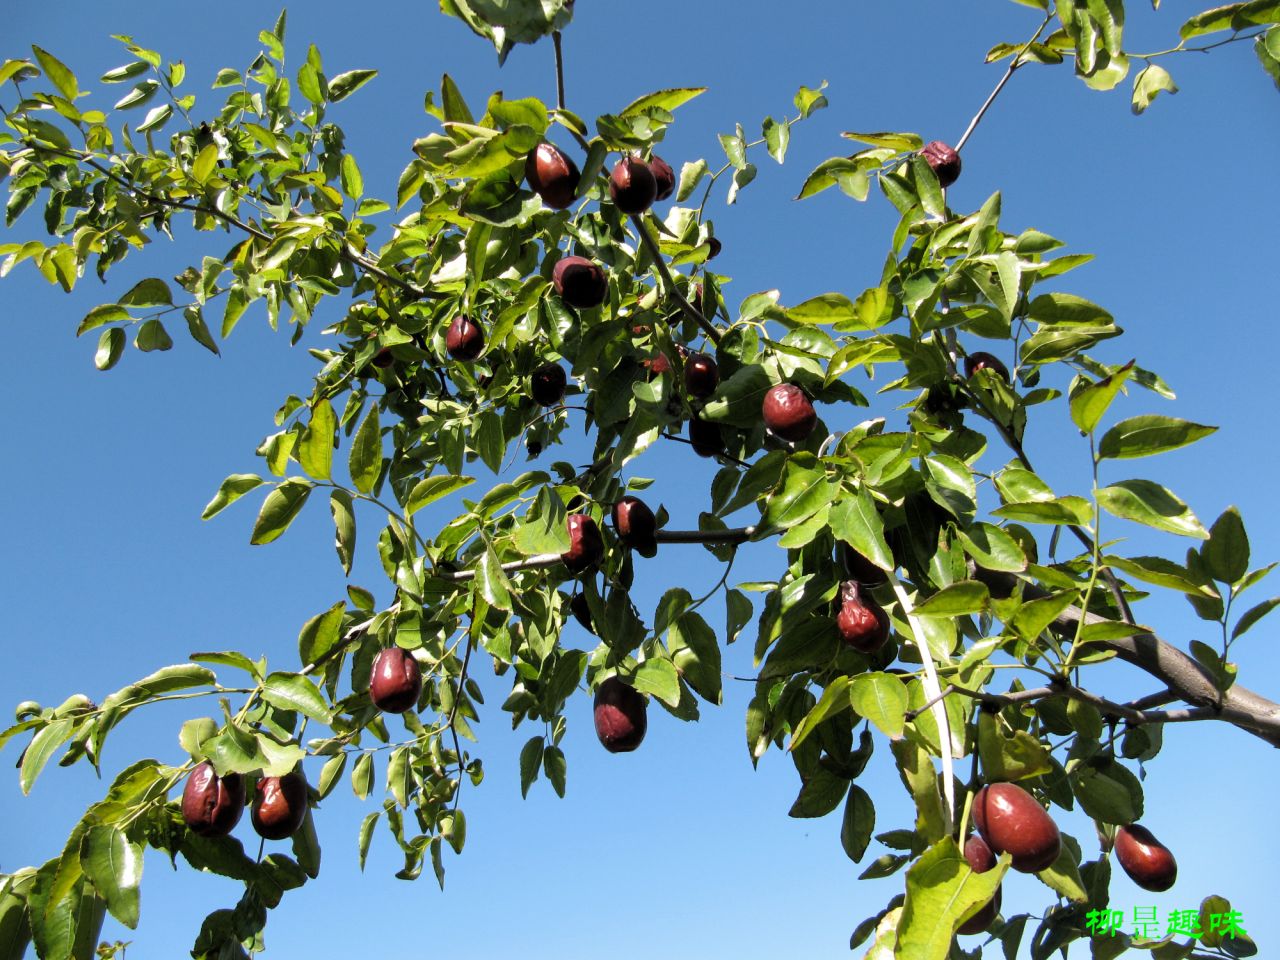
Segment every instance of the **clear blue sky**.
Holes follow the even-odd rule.
[[[253,451],[285,394],[304,390],[315,364],[251,312],[216,359],[182,335],[169,354],[129,354],[110,374],[92,368],[93,342],[73,338],[79,318],[144,276],[168,276],[227,242],[197,250],[184,230],[177,245],[158,243],[112,275],[105,289],[89,278],[70,297],[48,286],[26,265],[0,282],[6,453],[0,491],[6,621],[0,705],[105,694],[192,651],[235,648],[290,666],[299,625],[342,594],[327,512],[314,503],[280,542],[252,549],[247,542],[257,497],[204,524],[198,514],[225,474],[258,469]],[[856,866],[839,849],[839,813],[818,821],[785,817],[799,784],[789,760],[773,753],[753,772],[741,733],[749,684],[729,684],[724,707],[687,726],[652,708],[648,738],[636,754],[609,756],[594,741],[587,697],[570,704],[568,797],[559,801],[543,780],[521,801],[515,759],[528,730],[510,731],[500,685],[489,678],[480,730],[487,780],[464,796],[470,831],[465,854],[448,858],[448,888],[394,880],[400,858],[388,836],[377,836],[363,876],[356,870],[355,831],[366,810],[342,785],[316,814],[325,854],[321,880],[287,896],[266,929],[270,957],[440,955],[609,958],[845,956],[849,932],[901,888],[901,878],[859,883]],[[1098,258],[1061,285],[1109,308],[1128,333],[1096,353],[1157,369],[1180,395],[1173,406],[1141,391],[1116,405],[1120,416],[1163,412],[1222,427],[1196,446],[1110,476],[1155,475],[1210,522],[1230,503],[1242,508],[1257,564],[1280,556],[1275,497],[1275,157],[1280,154],[1277,94],[1244,45],[1166,62],[1182,90],[1135,119],[1125,92],[1091,93],[1063,67],[1021,70],[967,148],[951,206],[966,211],[1001,189],[1007,229],[1039,228]],[[896,215],[880,197],[860,206],[832,191],[799,204],[790,200],[817,161],[851,151],[840,130],[907,130],[954,141],[1000,74],[981,60],[993,42],[1023,40],[1037,23],[1035,11],[1005,2],[722,3],[652,0],[644,4],[583,3],[565,39],[569,106],[588,119],[660,87],[709,85],[710,92],[681,109],[661,154],[672,163],[720,155],[714,134],[790,112],[795,88],[828,80],[831,107],[795,129],[786,166],[759,158],[760,175],[734,208],[712,201],[729,303],[774,286],[789,304],[832,289],[855,295],[879,276]],[[448,71],[474,105],[495,89],[554,100],[551,46],[517,49],[500,71],[490,48],[430,2],[345,4],[316,0],[290,10],[288,46],[294,69],[314,41],[329,73],[372,66],[381,76],[335,112],[372,194],[390,198],[413,139],[431,130],[422,97]],[[1269,882],[1280,847],[1274,822],[1274,750],[1227,726],[1200,724],[1167,730],[1165,752],[1148,768],[1146,824],[1175,851],[1182,871],[1169,894],[1147,895],[1116,870],[1112,907],[1192,908],[1209,892],[1229,896],[1265,953],[1280,941]],[[54,51],[87,82],[129,58],[108,35],[122,32],[186,65],[199,110],[217,104],[207,87],[218,67],[246,65],[277,9],[241,0],[191,10],[147,0],[109,4],[19,4],[7,12],[0,58],[30,56],[30,42]],[[21,797],[15,772],[0,778],[0,870],[45,861],[104,786],[85,765],[46,771],[29,799]],[[139,931],[108,923],[103,937],[131,939],[130,960],[185,956],[206,912],[236,901],[234,885],[147,857]],[[713,468],[671,443],[638,466],[680,527],[695,526]],[[1032,416],[1029,451],[1060,491],[1087,493],[1088,451],[1059,407]],[[141,755],[178,762],[177,727],[192,712],[154,707],[131,718],[108,741],[108,772]],[[676,583],[701,593],[719,576],[698,547],[638,567],[637,598],[643,610]],[[1207,4],[1166,0],[1159,15],[1133,0],[1128,44],[1143,51],[1171,46],[1180,20]],[[1243,683],[1276,698],[1275,622],[1265,621],[1234,649]],[[877,831],[911,825],[911,806],[882,748],[861,781],[878,803]],[[1145,601],[1137,613],[1172,643],[1214,639],[1182,600]],[[1043,909],[1051,893],[1032,878],[1005,882],[1004,915]],[[1147,677],[1116,663],[1095,673],[1102,692],[1133,695],[1155,689]],[[761,544],[740,559],[734,580],[777,578],[782,554]],[[390,599],[373,555],[370,515],[353,579]],[[1056,814],[1093,856],[1092,827],[1081,813]],[[1182,547],[1132,531],[1132,554]],[[41,235],[35,209],[0,241]],[[750,674],[750,648],[728,651],[726,671]],[[95,88],[91,103],[107,107],[121,88]],[[878,399],[872,413],[893,416],[893,400]]]

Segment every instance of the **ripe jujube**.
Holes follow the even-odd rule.
[[[807,438],[816,425],[817,417],[812,403],[801,388],[788,382],[772,386],[766,394],[762,406],[762,417],[767,428],[779,438],[791,442],[799,442]]]
[[[228,835],[241,818],[245,803],[244,781],[239,773],[229,773],[221,778],[217,776],[212,765],[206,761],[197,765],[189,775],[183,790],[181,805],[181,815],[186,826],[200,836],[214,838]]]
[[[1114,851],[1121,866],[1129,877],[1139,886],[1148,891],[1161,892],[1168,890],[1174,885],[1177,877],[1177,865],[1172,853],[1144,827],[1136,823],[1118,828],[1115,836]]]
[[[408,651],[398,647],[390,647],[379,652],[372,664],[369,692],[371,700],[378,709],[391,713],[404,713],[416,704],[422,687],[421,670],[415,658]]]
[[[889,637],[889,620],[883,609],[867,595],[856,581],[845,581],[840,587],[840,608],[836,618],[837,628],[845,645],[870,655],[882,647]]]
[[[996,854],[1007,852],[1011,854],[1013,869],[1029,873],[1038,872],[1052,865],[1059,855],[1061,842],[1057,825],[1037,800],[1024,789],[1013,783],[995,783],[981,788],[974,797],[973,818],[983,838]]]
[[[704,399],[711,396],[719,385],[719,374],[718,365],[713,357],[701,352],[696,352],[689,355],[685,362],[684,375],[686,390],[690,396],[700,399]]]
[[[615,675],[605,680],[596,691],[593,708],[594,724],[598,738],[607,751],[614,753],[634,751],[644,739],[647,728],[647,702],[642,694]]]
[[[624,545],[633,548],[643,556],[650,557],[656,556],[657,548],[655,539],[656,519],[651,509],[641,499],[631,496],[626,496],[613,505],[612,512],[612,521],[619,538]]]
[[[530,376],[530,395],[539,406],[549,407],[556,405],[562,400],[567,384],[567,376],[560,364],[552,362],[539,367]]]
[[[580,180],[580,173],[573,160],[552,143],[542,142],[527,156],[525,170],[526,180],[530,188],[539,195],[545,205],[553,209],[564,209],[572,203]]]
[[[598,566],[604,556],[604,544],[599,528],[591,516],[581,513],[575,513],[568,516],[566,521],[570,543],[569,549],[560,555],[566,567],[573,573],[579,573]]]
[[[446,333],[446,349],[452,358],[462,361],[473,361],[483,352],[485,341],[484,331],[480,324],[465,315],[459,315],[453,319]]]
[[[999,913],[1002,899],[1001,887],[997,887],[993,897],[972,916],[961,924],[957,930],[957,934],[970,935],[985,932]],[[976,834],[968,837],[963,850],[963,854],[971,869],[976,873],[986,873],[997,865],[997,858],[986,842]]]
[[[642,213],[648,209],[656,199],[657,191],[657,182],[651,169],[643,160],[635,156],[627,156],[620,160],[614,167],[611,173],[609,186],[611,199],[617,208],[624,213],[633,215]]]
[[[719,427],[714,423],[693,416],[688,423],[689,439],[694,450],[698,455],[709,458],[717,456],[725,451],[725,443]]]
[[[660,157],[652,155],[648,163],[651,172],[655,180],[656,190],[654,201],[662,201],[671,196],[674,191],[676,184],[675,174],[671,166]]]
[[[262,777],[258,781],[251,810],[251,821],[255,831],[267,840],[283,840],[293,835],[301,825],[307,813],[308,801],[306,781],[300,773],[294,771],[279,777]]]
[[[965,359],[964,365],[966,378],[972,378],[977,371],[984,369],[990,370],[1007,383],[1011,382],[1009,372],[1005,364],[991,353],[980,351],[968,355]]]
[[[957,180],[961,172],[961,159],[959,153],[943,141],[936,140],[929,143],[920,151],[920,155],[932,169],[942,187],[948,187]]]
[[[553,269],[553,288],[565,303],[577,309],[587,309],[600,306],[608,296],[608,283],[606,274],[598,264],[579,256],[569,256],[559,260]]]

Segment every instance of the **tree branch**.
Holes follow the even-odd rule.
[[[642,216],[633,214],[630,218],[639,235],[642,242],[649,251],[657,267],[666,287],[667,294],[676,300],[684,313],[690,318],[694,320],[712,342],[719,345],[721,334],[679,291],[657,244],[645,226]]]
[[[970,122],[968,126],[954,147],[958,154],[962,149],[981,121],[1018,68],[1024,64],[1021,58],[1051,22],[1053,14],[1049,14],[1034,34],[1013,57],[1009,66],[1000,80]]]

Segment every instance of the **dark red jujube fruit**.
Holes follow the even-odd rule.
[[[244,783],[240,774],[230,773],[223,777],[217,776],[212,765],[206,761],[197,765],[189,775],[183,790],[181,805],[181,815],[186,826],[200,836],[214,838],[228,835],[242,817],[245,801]]]
[[[610,196],[616,207],[624,213],[632,215],[643,213],[654,203],[657,193],[657,182],[651,169],[643,160],[635,156],[628,156],[620,160],[613,168],[610,178]]]
[[[557,363],[551,362],[537,368],[530,376],[530,395],[539,406],[549,407],[556,405],[562,400],[567,384],[567,376],[563,368]]]
[[[604,681],[597,690],[594,699],[594,726],[601,744],[611,753],[629,752],[636,749],[644,738],[647,728],[647,702],[642,694],[616,676],[612,676]]]
[[[1013,783],[995,783],[981,788],[974,797],[973,818],[982,836],[996,854],[1007,852],[1011,854],[1013,868],[1026,873],[1038,872],[1055,863],[1060,851],[1060,835],[1056,824],[1039,802],[1024,789]]]
[[[782,439],[793,443],[803,441],[813,430],[817,421],[816,412],[810,400],[800,388],[792,384],[783,383],[771,387],[765,395],[762,408],[762,416],[765,424],[773,434]]]
[[[660,157],[655,155],[650,158],[648,165],[655,180],[656,188],[655,201],[662,201],[671,196],[676,186],[676,178],[672,167]]]
[[[725,452],[725,443],[719,427],[715,423],[695,417],[689,420],[688,424],[689,438],[694,451],[699,455],[705,457],[714,457]]]
[[[1147,828],[1135,823],[1121,828],[1116,832],[1114,850],[1118,860],[1127,875],[1139,886],[1148,891],[1161,892],[1168,890],[1174,885],[1177,877],[1177,864],[1173,855]]]
[[[1002,899],[1002,889],[998,886],[993,897],[972,916],[958,927],[957,934],[970,935],[985,932],[999,913]],[[979,836],[975,834],[969,837],[965,844],[963,853],[971,869],[976,873],[986,873],[997,865],[997,858],[986,842]]]
[[[926,145],[920,152],[921,157],[926,161],[933,170],[940,184],[945,189],[957,180],[961,172],[961,159],[959,153],[943,141],[935,140]]]
[[[596,633],[585,593],[577,593],[570,600],[570,611],[581,626],[592,634]]]
[[[691,396],[701,400],[711,396],[719,385],[719,373],[717,361],[706,353],[696,352],[689,355],[685,362],[684,375],[686,391]]]
[[[461,361],[473,361],[483,352],[485,341],[484,331],[479,323],[464,315],[459,315],[453,319],[446,334],[446,349],[450,356]]]
[[[655,539],[656,525],[656,517],[650,508],[641,500],[633,496],[625,496],[612,507],[612,521],[618,536],[623,544],[634,549],[643,556],[650,558],[656,555],[657,547]]]
[[[604,556],[604,545],[600,531],[594,519],[587,514],[575,513],[568,516],[566,521],[570,540],[569,549],[562,554],[561,558],[567,568],[575,574],[598,566]]]
[[[390,647],[379,652],[372,664],[369,693],[372,701],[379,710],[391,713],[403,713],[416,705],[422,686],[421,670],[416,660],[408,651],[398,647]]]
[[[856,581],[844,581],[840,589],[840,608],[836,618],[837,627],[843,641],[847,646],[866,654],[874,653],[888,640],[890,625],[887,615],[881,607],[866,594]]]
[[[864,587],[873,587],[881,585],[887,581],[886,571],[880,568],[859,552],[841,540],[837,545],[837,555],[839,562],[849,577]]]
[[[295,770],[280,777],[262,777],[258,781],[251,809],[251,821],[255,831],[267,840],[283,840],[293,835],[301,825],[306,815],[308,807],[307,785],[303,776]]]
[[[1005,364],[991,353],[979,351],[968,355],[965,359],[964,365],[966,377],[971,379],[978,370],[989,369],[1007,383],[1011,382],[1009,372]]]
[[[601,305],[608,296],[608,283],[606,274],[598,264],[580,256],[570,256],[559,259],[553,270],[553,288],[565,303],[577,309],[590,309]]]
[[[552,143],[542,142],[527,156],[525,170],[526,180],[530,188],[539,195],[545,205],[553,209],[564,209],[572,203],[580,180],[580,172],[573,160]]]

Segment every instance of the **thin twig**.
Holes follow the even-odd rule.
[[[662,278],[668,295],[676,300],[684,313],[696,322],[710,340],[718,346],[721,336],[720,331],[706,319],[704,315],[688,301],[678,289],[658,246],[644,224],[642,216],[632,214],[631,219],[642,242],[649,251]]]
[[[562,46],[562,36],[560,31],[554,31],[552,35],[555,55],[557,98],[557,105],[559,110],[566,110]]]
[[[1018,68],[1023,65],[1022,56],[1039,37],[1052,20],[1052,14],[1049,14],[1034,34],[1013,57],[1010,64],[1005,73],[970,122],[968,126],[954,147],[958,154],[961,151],[976,128]]]

